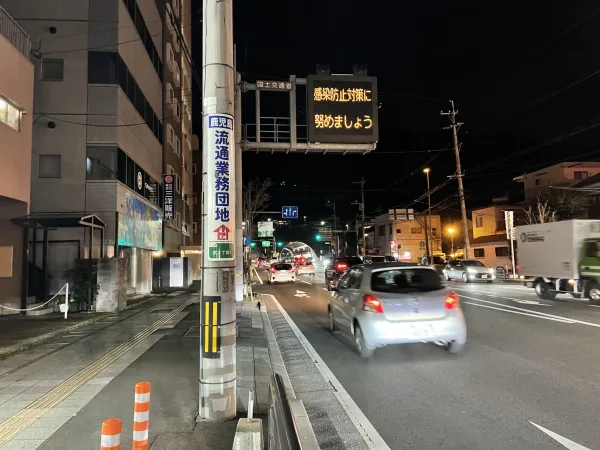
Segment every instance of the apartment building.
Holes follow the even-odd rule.
[[[513,180],[523,183],[526,203],[535,200],[539,195],[549,191],[551,186],[563,185],[584,180],[600,173],[600,162],[563,162],[532,172],[524,174],[514,178]]]
[[[432,253],[437,252],[441,252],[442,248],[441,231],[441,216],[432,214],[430,226],[427,214],[421,213],[414,213],[411,219],[396,220],[388,214],[381,215],[376,217],[373,234],[373,244],[378,254],[385,255],[394,255],[398,256],[400,260],[408,262],[418,262],[422,257],[426,255],[426,241],[428,242]],[[425,234],[428,231],[428,239],[426,240]],[[428,228],[432,228],[430,234]]]
[[[182,93],[191,91],[189,65],[181,54],[182,39],[190,39],[190,0],[30,0],[0,0],[34,41],[35,85],[31,198],[31,211],[38,219],[45,216],[92,217],[93,228],[63,226],[50,230],[48,253],[51,293],[58,291],[65,281],[64,273],[79,259],[98,259],[98,281],[101,290],[95,308],[100,311],[114,311],[125,307],[126,295],[150,293],[152,285],[152,260],[166,252],[179,254],[181,248],[190,238],[187,226],[191,213],[185,206],[190,192],[191,147],[184,131],[191,129],[190,97],[184,98]],[[174,176],[176,190],[172,220],[164,220],[162,184],[165,173]]]
[[[11,219],[29,214],[30,198],[34,73],[34,68],[29,59],[30,49],[30,39],[28,35],[6,11],[0,7],[0,58],[4,67],[10,67],[10,70],[0,70],[0,307],[0,315],[14,313],[6,308],[20,308],[26,306],[26,296],[21,299],[23,267],[27,250],[28,235]]]

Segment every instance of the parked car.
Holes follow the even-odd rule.
[[[443,270],[443,275],[446,280],[458,279],[464,282],[479,281],[486,281],[490,283],[496,278],[495,270],[488,267],[480,261],[467,259],[463,260],[450,260]]]
[[[357,352],[363,357],[370,357],[376,348],[394,344],[432,342],[442,345],[451,353],[459,353],[466,343],[467,331],[465,319],[460,306],[458,295],[445,286],[434,268],[408,264],[386,264],[362,265],[353,267],[343,275],[334,291],[328,305],[329,327],[331,331],[338,329],[353,337]]]
[[[279,262],[277,263],[272,263],[269,268],[269,273],[267,282],[270,284],[277,282],[289,282],[294,283],[296,278],[296,273],[294,268],[292,264],[288,263]]]
[[[295,266],[296,272],[296,276],[301,275],[310,275],[314,276],[315,274],[315,269],[313,263],[306,260],[302,263],[298,261]]]
[[[364,263],[367,264],[375,263],[392,262],[397,262],[397,260],[395,257],[387,255],[366,255],[363,259]]]
[[[325,274],[325,283],[328,290],[331,290],[331,285],[334,280],[339,278],[343,272],[349,268],[363,263],[360,257],[354,256],[349,257],[341,257],[333,259],[327,267],[326,265]]]

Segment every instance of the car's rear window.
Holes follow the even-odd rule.
[[[462,263],[464,266],[481,267],[485,267],[485,265],[479,261],[473,260],[463,260]]]
[[[386,262],[387,261],[385,256],[372,256],[374,257],[370,257],[371,261],[375,263],[384,262]]]
[[[279,264],[274,264],[276,270],[292,270],[292,265],[290,264],[285,263],[281,263]]]
[[[346,258],[342,258],[335,260],[335,263],[345,263],[351,266],[362,264],[362,260],[360,258],[356,257],[350,257]]]
[[[400,293],[409,292],[425,292],[438,290],[443,288],[442,280],[435,270],[420,268],[412,268],[408,269],[391,269],[373,272],[371,278],[371,290],[378,292]]]

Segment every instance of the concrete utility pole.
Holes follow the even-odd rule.
[[[235,129],[235,193],[237,201],[235,207],[235,298],[237,302],[243,302],[244,296],[244,248],[243,243],[244,239],[243,224],[243,198],[242,189],[243,185],[242,176],[242,100],[241,75],[236,72],[235,109],[234,119]]]
[[[236,417],[236,342],[235,257],[237,231],[236,213],[237,209],[235,185],[237,164],[235,153],[234,118],[234,89],[232,0],[203,0],[203,20],[202,24],[203,46],[202,90],[203,142],[203,174],[202,281],[200,327],[199,420],[218,421]]]
[[[470,258],[470,242],[468,226],[468,221],[464,196],[463,178],[460,159],[460,151],[458,141],[457,132],[458,128],[464,123],[456,122],[456,116],[459,112],[455,110],[454,102],[451,100],[451,111],[447,112],[441,112],[441,116],[448,116],[452,124],[444,129],[452,129],[453,133],[453,143],[456,161],[456,177],[458,181],[459,196],[465,241],[465,258]]]
[[[362,248],[362,256],[366,256],[366,245],[365,222],[365,208],[364,189],[364,185],[365,181],[363,176],[359,182],[353,182],[353,184],[361,184],[361,201],[360,206],[362,217],[361,221],[362,233],[362,239],[363,243]]]
[[[430,169],[426,168],[422,171],[426,174],[427,182],[428,208],[428,217],[426,221],[426,225],[425,229],[426,237],[433,238],[432,231],[431,205],[430,188],[430,182],[429,177]],[[426,245],[427,247],[426,252],[427,260],[427,264],[431,264],[432,262],[431,256],[432,252],[433,243],[429,244],[429,239],[427,239]]]

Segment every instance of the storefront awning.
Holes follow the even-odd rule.
[[[29,215],[13,218],[12,222],[18,225],[29,228],[51,229],[54,228],[69,228],[84,227],[100,229],[104,229],[106,225],[100,218],[93,214],[58,213],[35,213]]]

